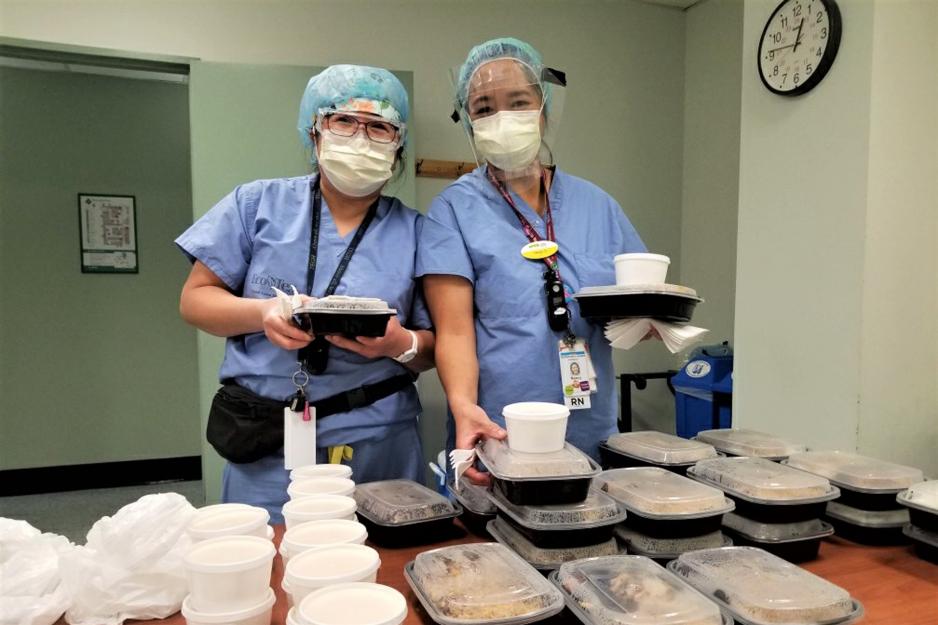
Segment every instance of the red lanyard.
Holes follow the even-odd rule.
[[[570,314],[566,299],[566,290],[560,275],[558,254],[556,253],[549,257],[542,259],[549,269],[544,275],[548,322],[551,329],[557,332],[565,332],[565,342],[572,345],[574,337],[570,330]],[[506,188],[499,183],[490,170],[487,171],[489,179],[515,213],[527,238],[533,243],[543,241],[530,223],[518,209]],[[545,191],[545,217],[547,240],[556,243],[546,177],[546,171],[542,168],[541,175],[541,183]]]
[[[538,234],[535,229],[520,211],[507,189],[498,181],[489,168],[487,172],[489,179],[515,213],[528,240],[533,243],[544,240]],[[545,191],[545,217],[547,241],[556,242],[546,176],[546,169],[541,170],[541,183]],[[549,257],[542,259],[549,269],[554,272],[560,281],[559,262],[558,255],[555,253]]]

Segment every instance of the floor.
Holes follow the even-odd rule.
[[[184,496],[196,507],[204,505],[203,481],[186,481],[150,484],[146,485],[94,490],[86,490],[0,498],[0,516],[26,521],[41,531],[63,535],[76,544],[84,544],[87,532],[98,519],[112,515],[122,507],[148,494],[167,492],[175,492]]]

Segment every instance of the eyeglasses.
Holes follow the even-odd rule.
[[[349,114],[336,113],[323,116],[321,126],[337,136],[350,137],[358,133],[360,127],[364,127],[367,137],[377,143],[387,144],[395,142],[400,136],[400,128],[391,122],[375,119],[363,120]]]

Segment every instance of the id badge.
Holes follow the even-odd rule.
[[[565,403],[571,410],[580,409],[586,409],[591,407],[590,396],[595,390],[595,374],[584,339],[577,338],[571,345],[564,341],[560,341],[558,345],[562,387]]]
[[[289,470],[303,466],[316,464],[317,449],[316,444],[316,422],[315,409],[306,402],[302,411],[294,411],[288,406],[284,408],[284,461],[285,469]]]

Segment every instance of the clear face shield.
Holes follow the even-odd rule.
[[[548,68],[536,69],[517,59],[507,57],[494,59],[481,64],[467,77],[460,75],[460,67],[450,72],[456,92],[456,110],[453,116],[454,121],[461,121],[478,165],[488,164],[492,172],[498,179],[507,181],[522,178],[539,179],[542,166],[554,164],[553,149],[563,109],[565,78],[564,73]]]

